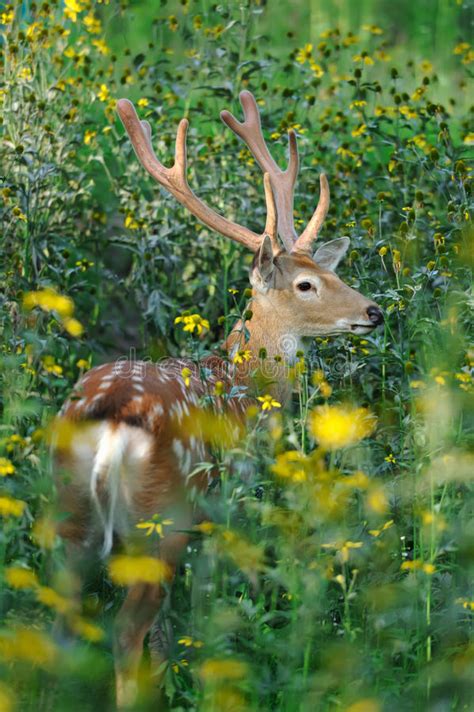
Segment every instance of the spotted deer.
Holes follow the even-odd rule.
[[[274,368],[269,389],[280,401],[287,401],[291,391],[285,373],[303,347],[303,338],[346,332],[366,335],[384,320],[377,305],[341,281],[334,271],[348,248],[349,239],[342,236],[324,244],[312,255],[312,247],[329,209],[329,188],[325,175],[320,176],[320,198],[313,215],[299,236],[294,227],[293,196],[298,170],[298,156],[295,132],[289,131],[289,161],[286,170],[281,170],[270,154],[263,137],[258,106],[251,92],[245,91],[239,95],[245,117],[242,123],[226,110],[221,113],[222,120],[245,142],[264,174],[266,225],[261,235],[220,215],[198,198],[188,185],[186,174],[186,138],[188,122],[185,118],[178,125],[174,165],[167,169],[153,152],[150,125],[139,119],[132,103],[124,98],[116,106],[139,161],[151,176],[207,227],[251,250],[255,254],[250,275],[252,290],[249,320],[236,324],[223,346],[231,358],[212,356],[198,366],[184,359],[170,359],[161,363],[122,361],[97,366],[81,377],[61,411],[60,420],[71,426],[73,435],[67,444],[59,443],[56,450],[59,509],[64,515],[60,529],[68,550],[68,561],[79,570],[81,560],[101,548],[104,558],[111,552],[114,543],[134,541],[135,524],[156,514],[172,517],[174,524],[158,542],[146,537],[148,553],[166,562],[170,584],[194,521],[189,495],[189,486],[204,492],[208,486],[207,477],[187,477],[206,456],[206,443],[180,426],[192,409],[202,407],[202,398],[213,392],[218,381],[225,385],[216,406],[235,417],[242,416],[255,393],[255,372],[259,369],[263,350]],[[145,638],[159,610],[167,587],[161,583],[138,583],[130,587],[114,625],[114,649],[117,706],[121,708],[133,705],[136,700],[138,673]],[[234,363],[233,355],[240,349],[250,352],[250,362]],[[228,397],[232,384],[239,383],[239,398]],[[183,369],[188,367],[190,375],[183,379]]]

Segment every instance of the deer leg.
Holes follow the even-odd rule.
[[[116,696],[118,708],[127,708],[135,704],[139,691],[138,681],[145,637],[149,631],[159,611],[166,594],[166,588],[161,584],[136,584],[130,588],[115,621],[114,640],[114,655],[116,679]],[[161,542],[159,555],[170,567],[172,573],[169,578],[169,584],[174,577],[177,561],[188,540],[188,536],[183,534],[171,534]]]

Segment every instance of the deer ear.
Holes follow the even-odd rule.
[[[251,276],[251,283],[258,291],[265,292],[268,290],[270,281],[274,270],[274,259],[272,242],[269,236],[265,235],[258,251],[255,256]]]
[[[320,266],[331,271],[335,271],[340,261],[344,256],[349,248],[350,240],[348,237],[341,237],[330,241],[324,244],[317,250],[313,256],[313,260]]]

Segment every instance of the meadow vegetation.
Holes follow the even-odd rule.
[[[197,223],[146,177],[115,114],[116,99],[130,97],[152,125],[156,151],[165,163],[171,160],[178,119],[189,117],[189,182],[213,208],[259,232],[265,220],[262,177],[250,154],[217,118],[224,107],[239,116],[238,91],[250,88],[261,107],[265,135],[283,166],[290,127],[298,133],[302,167],[295,200],[298,224],[305,224],[317,201],[320,170],[328,173],[333,201],[320,241],[348,234],[352,246],[339,274],[352,286],[375,299],[385,312],[385,326],[368,337],[318,338],[293,368],[294,402],[287,412],[263,390],[247,414],[246,432],[231,442],[219,421],[207,425],[218,474],[211,497],[199,503],[207,519],[196,527],[161,620],[168,639],[169,661],[154,672],[139,709],[157,709],[153,687],[159,675],[163,685],[161,709],[240,712],[256,710],[374,712],[472,710],[473,550],[472,349],[472,166],[468,161],[474,138],[468,95],[474,52],[462,29],[470,12],[459,2],[448,3],[453,43],[443,50],[450,60],[440,67],[436,55],[405,51],[384,23],[362,22],[357,32],[331,25],[309,28],[305,41],[285,33],[280,19],[272,33],[272,2],[212,3],[202,0],[134,4],[123,0],[18,1],[1,6],[1,243],[0,578],[0,711],[113,709],[110,627],[127,582],[164,576],[161,566],[123,551],[97,568],[78,609],[71,599],[54,501],[49,448],[55,415],[80,374],[98,363],[130,356],[152,359],[184,354],[198,360],[216,348],[248,306],[249,253]],[[157,516],[139,525],[139,535],[159,538],[173,522]],[[66,617],[77,641],[66,645],[51,633],[57,613]],[[126,46],[120,32],[136,21],[141,29]]]

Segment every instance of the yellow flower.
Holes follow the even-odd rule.
[[[89,361],[85,359],[80,359],[76,362],[76,366],[80,369],[88,369],[89,367]]]
[[[96,625],[77,616],[70,618],[68,622],[72,630],[83,638],[93,643],[101,641],[104,637],[104,633],[102,629]]]
[[[235,354],[233,358],[233,362],[236,364],[241,364],[250,360],[252,356],[252,354],[250,350],[246,349],[247,350],[240,350]]]
[[[2,12],[0,15],[0,24],[3,25],[7,25],[12,23],[14,19],[14,12],[13,10],[9,10],[6,12]]]
[[[420,68],[425,74],[429,74],[432,73],[433,69],[433,64],[428,60],[423,60],[420,64]]]
[[[379,537],[381,533],[382,533],[388,529],[394,524],[394,520],[388,520],[380,529],[370,530],[368,532],[369,534],[374,537]]]
[[[17,566],[12,566],[5,569],[5,578],[9,586],[16,589],[29,589],[39,586],[39,582],[37,576],[33,571]]]
[[[366,24],[362,26],[362,29],[371,33],[375,35],[380,35],[384,33],[383,29],[373,24]]]
[[[125,227],[133,230],[133,229],[137,229],[139,228],[139,224],[135,219],[132,214],[127,214],[124,221],[124,225]]]
[[[47,517],[43,517],[35,522],[32,529],[32,538],[37,545],[45,549],[51,549],[54,547],[56,540],[56,527],[54,521]]]
[[[453,53],[454,54],[458,55],[463,54],[470,49],[470,44],[466,42],[461,42],[454,48]]]
[[[26,507],[26,502],[12,498],[8,496],[0,496],[0,516],[7,517],[11,516],[20,517],[23,513]]]
[[[219,380],[215,383],[213,395],[217,397],[222,396],[225,391],[225,386],[223,382]]]
[[[353,61],[356,62],[361,62],[367,66],[370,66],[374,64],[374,60],[365,52],[353,56]]]
[[[84,10],[86,6],[83,2],[79,2],[79,0],[65,0],[64,4],[65,6],[64,13],[66,17],[70,19],[74,22],[76,22],[78,13],[80,13]]]
[[[126,586],[133,585],[137,583],[159,583],[166,580],[171,575],[171,570],[167,563],[159,559],[146,556],[137,556],[119,555],[112,558],[109,564],[109,571],[111,579],[117,584]]]
[[[303,48],[299,49],[296,55],[296,61],[301,64],[303,64],[312,58],[313,44],[307,43]]]
[[[0,657],[7,661],[12,661],[16,660],[26,662],[32,665],[49,668],[55,662],[57,658],[58,651],[54,643],[43,632],[25,628],[18,628],[11,630],[4,630],[0,632]]]
[[[374,486],[368,491],[366,499],[366,503],[369,509],[373,512],[377,514],[383,514],[387,511],[388,507],[388,503],[387,498],[384,491],[382,487],[378,487]]]
[[[15,470],[15,468],[13,464],[9,459],[4,457],[0,457],[0,476],[4,477],[8,475],[14,474]]]
[[[352,102],[351,103],[349,107],[351,109],[358,108],[362,108],[368,105],[366,100],[356,100]]]
[[[309,61],[310,68],[316,78],[321,78],[324,74],[324,72],[320,65],[315,62],[311,59]]]
[[[146,529],[146,536],[150,536],[154,531],[161,538],[164,536],[163,527],[170,526],[174,524],[174,520],[169,518],[161,520],[160,515],[154,515],[151,520],[145,522],[141,522],[136,525],[136,529]]]
[[[109,100],[110,94],[109,90],[106,84],[101,84],[99,90],[97,94],[97,98],[102,102],[106,102]]]
[[[82,325],[77,319],[73,318],[68,318],[63,321],[64,327],[69,334],[74,337],[78,337],[82,335],[84,331],[84,327]]]
[[[95,39],[93,40],[92,41],[92,45],[96,47],[100,53],[101,54],[105,56],[109,54],[110,50],[106,43],[104,39]]]
[[[204,644],[201,640],[196,640],[189,636],[184,636],[178,640],[178,644],[184,645],[185,647],[189,647],[202,648]]]
[[[149,100],[146,98],[140,98],[137,103],[139,107],[144,108],[148,106],[149,104]]]
[[[84,24],[87,30],[91,34],[100,34],[102,30],[102,25],[100,19],[96,17],[91,10],[84,18]]]
[[[247,677],[249,673],[247,663],[232,659],[209,659],[203,663],[200,669],[200,676],[207,682],[212,682],[225,680],[228,681],[236,681]]]
[[[463,142],[465,144],[470,145],[474,144],[474,132],[470,132],[464,137]]]
[[[375,418],[366,408],[354,408],[350,406],[335,406],[326,405],[316,408],[311,414],[311,432],[322,448],[332,450],[349,446],[356,443],[371,434],[375,426]]]
[[[210,535],[211,534],[216,530],[216,525],[212,522],[208,521],[204,521],[194,527],[196,530],[206,535]]]
[[[171,30],[171,31],[176,32],[178,28],[179,24],[177,19],[175,15],[170,15],[168,18],[168,25]]]
[[[366,133],[367,129],[367,125],[363,123],[364,124],[359,125],[356,129],[353,129],[351,133],[353,137],[359,137]]]
[[[69,611],[73,605],[71,600],[65,598],[49,587],[43,586],[39,586],[36,591],[36,597],[39,602],[63,615]]]
[[[347,541],[330,543],[326,544],[322,544],[322,548],[328,548],[337,550],[341,555],[342,562],[346,564],[349,559],[351,549],[358,549],[363,546],[363,542],[355,542],[348,540]]]
[[[392,452],[389,455],[384,458],[385,461],[389,463],[394,464],[396,463],[396,459]]]
[[[271,468],[274,473],[280,477],[291,480],[296,483],[306,481],[307,477],[308,459],[305,454],[295,450],[291,450],[278,455],[275,463]]]
[[[46,312],[53,311],[57,312],[61,318],[65,318],[71,316],[74,310],[73,300],[68,297],[58,294],[53,288],[46,288],[39,291],[25,293],[23,301],[23,305],[25,309],[30,310],[37,306]]]
[[[183,379],[183,381],[186,387],[189,387],[191,382],[191,378],[192,372],[188,367],[184,367],[181,371],[181,375]]]
[[[419,559],[417,560],[409,560],[402,563],[400,567],[402,571],[422,571],[428,575],[432,575],[436,570],[434,565],[430,563],[425,563]]]
[[[201,335],[204,329],[209,330],[210,326],[208,320],[203,318],[198,314],[184,314],[180,316],[175,318],[174,324],[183,323],[183,331],[191,333],[197,332],[198,335]]]
[[[273,398],[270,394],[266,394],[266,395],[257,397],[259,398],[256,399],[262,403],[262,411],[270,410],[274,408],[281,408],[281,404]]]
[[[90,130],[86,130],[84,136],[84,144],[86,145],[90,145],[93,139],[97,134],[97,131]]]

